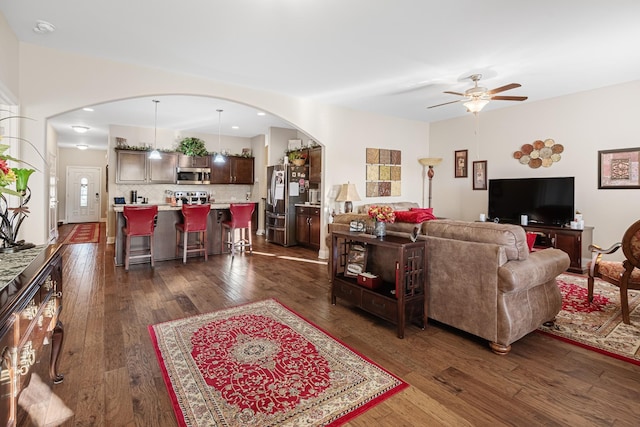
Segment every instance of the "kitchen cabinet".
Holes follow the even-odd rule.
[[[119,184],[176,183],[177,153],[161,153],[162,158],[158,160],[149,160],[147,151],[125,150],[116,150],[117,158],[116,183]]]
[[[240,184],[253,185],[254,181],[254,157],[227,156],[224,163],[218,163],[212,162],[211,169],[211,184]]]
[[[178,154],[178,167],[207,168],[211,167],[211,156],[190,156],[183,154]]]
[[[314,147],[309,149],[308,161],[309,165],[309,182],[312,184],[317,184],[321,183],[322,179],[322,147]]]
[[[562,250],[568,254],[570,259],[570,264],[568,271],[581,274],[586,273],[587,262],[590,260],[591,254],[588,248],[592,243],[592,239],[593,227],[585,227],[583,230],[549,226],[539,226],[523,226],[526,231],[538,234],[533,248],[545,248],[552,247]]]
[[[296,206],[296,239],[300,245],[311,247],[316,249],[320,248],[320,207],[300,206]]]

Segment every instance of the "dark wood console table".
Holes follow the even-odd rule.
[[[22,391],[32,383],[59,383],[63,381],[63,376],[57,372],[58,359],[63,339],[63,330],[59,317],[62,300],[62,257],[58,245],[42,246],[10,254],[0,254],[0,426],[10,426],[23,425],[29,417],[34,425],[43,425],[23,402],[18,403]],[[36,376],[42,381],[37,381]]]
[[[424,330],[427,322],[427,310],[425,303],[427,296],[427,254],[426,241],[422,240],[412,242],[406,237],[387,235],[382,239],[361,233],[341,231],[332,231],[331,298],[332,305],[336,305],[336,298],[341,298],[370,313],[396,324],[398,338],[404,338],[405,322],[415,319]],[[356,278],[345,276],[349,252],[354,245],[364,246],[371,252],[379,252],[375,258],[372,253],[367,255],[370,259],[366,267],[367,271],[382,276],[385,280],[382,270],[394,270],[395,277],[384,281],[378,289],[370,289],[359,285]]]

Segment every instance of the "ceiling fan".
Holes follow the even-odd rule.
[[[478,86],[478,81],[482,78],[482,74],[474,74],[467,77],[474,82],[474,87],[467,89],[464,93],[449,91],[445,91],[444,93],[456,95],[464,97],[464,98],[435,105],[426,108],[432,108],[459,102],[463,102],[468,111],[474,113],[479,112],[490,100],[523,101],[529,98],[525,96],[494,96],[495,94],[520,87],[522,86],[517,83],[513,83],[496,88],[488,91],[487,88]]]

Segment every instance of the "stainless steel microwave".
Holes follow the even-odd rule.
[[[210,184],[211,169],[209,168],[177,167],[177,184]]]

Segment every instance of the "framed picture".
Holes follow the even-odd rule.
[[[288,151],[291,151],[298,150],[302,149],[302,140],[300,139],[290,139],[292,140],[288,140]]]
[[[474,161],[472,167],[473,165],[473,190],[487,190],[487,161]]]
[[[464,178],[468,177],[468,150],[455,150],[454,174],[454,178]]]
[[[640,188],[640,175],[639,171],[640,157],[640,147],[636,148],[606,150],[598,151],[598,189],[636,189]]]
[[[357,244],[352,244],[347,256],[347,262],[345,267],[344,276],[351,277],[357,277],[357,275],[366,271],[367,251],[366,246],[361,245]]]

